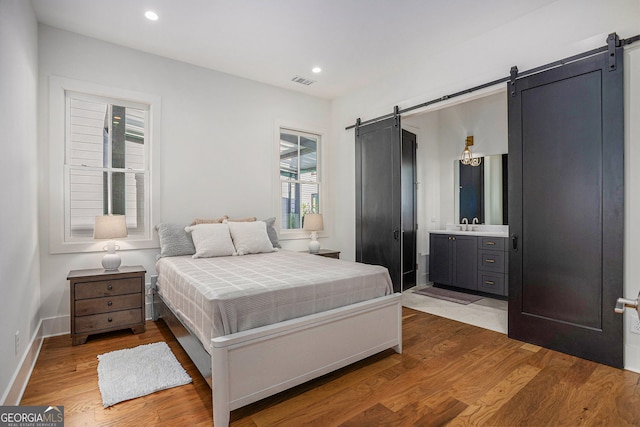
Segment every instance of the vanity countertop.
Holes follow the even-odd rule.
[[[508,238],[508,226],[496,226],[478,225],[468,226],[472,227],[472,231],[461,231],[458,225],[448,225],[447,229],[441,230],[429,230],[429,233],[440,234],[449,234],[466,235],[488,237],[495,237]]]

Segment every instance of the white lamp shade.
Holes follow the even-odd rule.
[[[124,215],[108,215],[104,216],[96,216],[95,220],[94,235],[94,239],[112,239],[125,237],[128,235],[125,217]]]
[[[303,229],[307,231],[318,231],[323,230],[323,221],[322,214],[306,214],[304,217],[304,224]]]

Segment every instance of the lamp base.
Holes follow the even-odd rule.
[[[316,240],[311,240],[309,243],[309,252],[313,254],[318,253],[320,249],[320,242]]]
[[[114,270],[118,270],[118,269],[121,264],[121,260],[120,256],[116,253],[108,253],[106,254],[105,254],[102,260],[102,265],[105,270],[109,271]]]

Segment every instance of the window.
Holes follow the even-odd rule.
[[[280,127],[279,157],[280,192],[281,204],[281,230],[302,229],[304,222],[304,214],[309,213],[321,213],[321,181],[320,154],[321,137],[317,134],[307,133]]]
[[[50,79],[49,139],[49,240],[51,253],[68,253],[103,250],[104,242],[93,240],[94,217],[107,214],[125,215],[129,237],[117,240],[122,249],[158,248],[157,237],[153,231],[154,213],[159,211],[159,170],[153,166],[159,164],[159,145],[161,106],[158,96],[54,76]]]
[[[146,128],[149,106],[117,100],[97,97],[66,91],[66,109],[68,128],[66,133],[65,192],[65,203],[68,207],[68,214],[65,223],[65,239],[69,241],[92,238],[95,217],[108,214],[125,215],[130,238],[145,237],[149,225],[146,183],[149,179]]]

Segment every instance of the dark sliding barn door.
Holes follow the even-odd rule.
[[[356,261],[369,264],[381,265],[388,268],[395,291],[400,292],[402,288],[402,253],[401,230],[402,213],[401,196],[401,135],[400,118],[396,117],[357,128],[355,144],[356,172]]]
[[[509,337],[514,338],[616,367],[623,367],[623,340],[622,317],[613,313],[617,296],[622,295],[623,229],[623,79],[622,48],[616,53],[617,63],[610,67],[610,55],[605,53],[517,80],[514,93],[509,92],[509,226],[511,235],[509,261]]]

